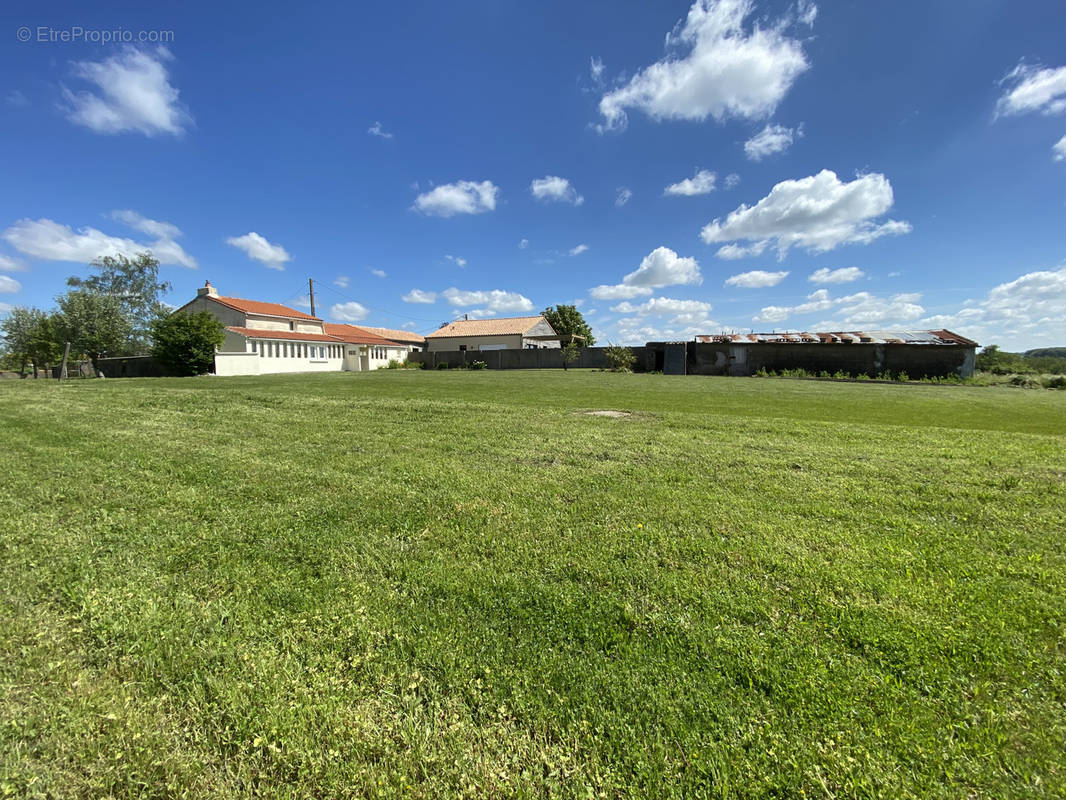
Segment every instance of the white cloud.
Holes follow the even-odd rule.
[[[589,246],[585,244],[580,244],[569,250],[569,256],[576,256],[581,254],[589,250]]]
[[[768,156],[784,152],[793,144],[795,138],[802,136],[802,125],[796,129],[789,128],[779,125],[768,124],[760,132],[745,142],[744,147],[746,155],[750,160],[758,161]]]
[[[464,291],[453,287],[442,292],[442,296],[453,306],[461,307],[474,306],[485,306],[481,311],[494,312],[508,312],[529,311],[533,309],[533,304],[529,299],[518,293],[500,290],[482,291]]]
[[[5,314],[9,312],[14,308],[11,304],[0,302],[0,314]]]
[[[905,324],[913,321],[924,313],[924,309],[919,303],[921,295],[917,293],[900,293],[887,298],[879,297],[867,292],[833,298],[826,289],[820,289],[808,295],[806,302],[795,306],[768,306],[761,309],[760,313],[752,319],[756,322],[781,322],[793,315],[817,313],[833,310],[836,321],[819,323],[816,327],[820,329],[838,330],[851,326],[867,327],[879,325]]]
[[[474,182],[461,180],[451,184],[443,184],[427,192],[418,195],[412,208],[424,214],[432,216],[449,217],[459,214],[477,214],[495,210],[499,189],[490,181]]]
[[[29,100],[20,89],[13,89],[6,97],[7,104],[14,107],[24,107],[29,105]]]
[[[183,266],[196,269],[197,261],[171,238],[161,238],[151,243],[138,242],[127,238],[110,236],[95,228],[87,227],[75,231],[68,226],[43,218],[38,220],[22,219],[3,232],[2,237],[16,249],[27,255],[45,260],[86,263],[101,257],[123,255],[129,257],[139,252],[150,251],[162,264]],[[144,223],[143,229],[158,226],[157,230],[167,230],[175,235],[180,235],[180,230],[170,224],[145,219],[131,212],[123,212],[133,215]]]
[[[162,133],[180,136],[193,122],[188,112],[179,102],[179,91],[171,85],[165,63],[173,58],[169,51],[161,47],[153,51],[128,48],[100,62],[74,62],[73,75],[95,86],[95,90],[74,92],[64,88],[63,93],[68,119],[100,133],[110,134],[135,131],[151,136]]]
[[[683,300],[656,296],[638,305],[625,301],[609,309],[613,312],[626,314],[655,315],[706,314],[710,312],[713,308],[711,304],[706,302],[693,300]]]
[[[753,322],[768,323],[779,322],[787,319],[791,312],[791,308],[787,307],[773,306],[768,306],[761,309],[760,313],[753,317]]]
[[[724,186],[726,190],[734,189],[741,181],[740,176],[736,173],[731,173],[724,179]]]
[[[522,238],[518,244],[518,248],[523,250],[528,248],[529,244],[529,239]]]
[[[417,327],[417,323],[412,321],[413,322],[406,322],[401,325],[401,328],[406,329],[413,329]]]
[[[403,302],[425,304],[431,304],[436,302],[436,292],[425,291],[415,288],[401,297]]]
[[[381,269],[371,269],[370,271],[373,276],[383,279],[387,277],[387,272]]]
[[[1044,270],[1027,273],[1012,281],[995,286],[981,299],[967,301],[960,310],[952,314],[935,315],[921,320],[922,325],[935,328],[947,328],[986,344],[995,343],[1008,350],[1024,350],[1032,347],[1055,345],[1066,339],[1066,265],[1055,270]]]
[[[1058,161],[1066,160],[1066,134],[1053,146],[1053,160]]]
[[[0,293],[8,293],[12,294],[21,291],[22,285],[17,280],[5,275],[0,275]]]
[[[182,233],[180,229],[171,223],[149,219],[132,210],[117,210],[112,212],[111,217],[134,229],[160,239],[172,239],[180,237]]]
[[[622,342],[640,342],[655,340],[688,339],[700,333],[706,333],[720,327],[718,323],[708,317],[713,305],[702,301],[657,297],[636,305],[626,301],[610,308],[612,312],[632,315],[618,319],[617,332]],[[650,322],[649,317],[657,320]]]
[[[250,232],[242,236],[226,238],[226,243],[245,252],[250,259],[259,261],[269,268],[277,270],[284,270],[285,263],[291,260],[290,254],[280,245],[270,243],[266,238],[255,232]]]
[[[697,259],[689,257],[679,257],[675,251],[665,247],[658,247],[643,259],[637,270],[626,275],[619,285],[601,285],[590,289],[590,296],[596,299],[630,299],[639,296],[652,294],[651,289],[674,285],[698,285],[702,283],[702,277]]]
[[[817,5],[811,0],[800,0],[797,4],[797,16],[799,21],[809,27],[813,26],[815,20],[818,12]]]
[[[383,129],[380,121],[375,121],[373,125],[366,132],[371,135],[386,139],[393,139],[393,134]]]
[[[833,270],[826,268],[821,268],[810,274],[807,279],[809,282],[821,284],[835,284],[851,282],[864,277],[864,272],[855,266]]]
[[[564,202],[578,206],[584,203],[584,198],[576,192],[568,179],[557,176],[548,175],[543,178],[533,180],[530,185],[530,192],[535,199],[547,202]]]
[[[790,273],[786,271],[771,272],[760,270],[755,270],[730,276],[725,281],[725,285],[734,286],[742,288],[764,288],[776,286]]]
[[[15,272],[21,272],[26,271],[26,266],[17,260],[4,255],[0,253],[0,271]]]
[[[627,204],[632,197],[633,193],[629,188],[623,187],[618,187],[615,202],[616,207],[621,207]]]
[[[333,280],[333,284],[338,287],[344,289],[348,288],[350,283],[350,278],[347,276],[339,276]]]
[[[592,57],[590,60],[590,74],[593,81],[598,84],[602,84],[602,78],[604,70],[604,64],[602,60],[596,57]]]
[[[720,247],[716,253],[716,257],[726,260],[737,260],[749,257],[761,255],[769,244],[769,240],[763,240],[754,243],[747,247],[735,244],[730,244]]]
[[[369,311],[359,303],[354,301],[347,301],[349,302],[333,304],[330,309],[330,318],[336,320],[343,322],[356,322],[364,320],[369,315]]]
[[[618,285],[602,285],[591,288],[588,292],[592,298],[602,300],[614,300],[631,299],[640,296],[645,296],[653,294],[652,288],[620,284]]]
[[[909,223],[891,220],[877,225],[873,220],[891,209],[894,200],[891,184],[884,175],[873,173],[860,176],[849,182],[841,182],[833,171],[823,170],[816,175],[796,180],[786,180],[775,185],[769,194],[753,206],[741,205],[723,220],[717,218],[702,229],[701,237],[705,243],[750,241],[760,244],[774,239],[781,259],[793,245],[814,252],[826,252],[843,244],[856,243],[867,244],[882,236],[903,234],[911,230]]]
[[[461,268],[465,267],[468,261],[464,258],[447,254],[443,258],[452,262]]]
[[[1045,115],[1054,115],[1066,111],[1066,66],[1054,69],[1020,63],[1002,79],[1001,83],[1010,87],[999,99],[996,109],[997,116],[1017,115],[1034,112],[1039,112]]]
[[[680,31],[667,35],[667,46],[681,51],[677,57],[670,55],[641,70],[624,85],[604,94],[598,106],[606,121],[599,130],[622,129],[627,123],[626,108],[641,109],[654,120],[675,119],[703,121],[709,116],[719,121],[731,118],[762,119],[772,114],[797,77],[809,67],[800,42],[785,34],[786,20],[751,26],[747,31],[744,23],[753,10],[753,0],[695,0]]]
[[[637,270],[625,276],[622,283],[626,285],[656,288],[672,285],[699,285],[703,280],[697,260],[690,257],[679,257],[675,251],[662,246],[657,248],[644,258]]]
[[[664,195],[683,196],[695,196],[707,194],[715,190],[716,173],[708,170],[698,170],[695,176],[667,186],[664,191]]]

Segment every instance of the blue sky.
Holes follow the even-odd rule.
[[[428,332],[457,316],[512,316],[576,301],[602,341],[632,343],[728,330],[836,330],[943,327],[1013,349],[1066,344],[1066,5],[1060,2],[958,2],[831,3],[724,0],[515,4],[496,1],[383,6],[308,4],[5,4],[0,13],[0,175],[0,310],[16,305],[47,306],[95,256],[141,248],[155,251],[178,306],[208,279],[224,294],[299,305],[314,277],[319,315],[337,320]]]

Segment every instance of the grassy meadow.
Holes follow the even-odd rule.
[[[0,798],[617,797],[1063,797],[1066,783],[1066,393],[1012,389],[564,372],[385,372],[307,376],[1,383],[0,396]],[[590,416],[592,410],[626,410],[624,417]]]

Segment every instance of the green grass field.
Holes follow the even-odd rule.
[[[220,379],[0,383],[0,796],[35,797],[921,797],[1063,797],[1066,781],[1066,393],[992,388],[876,385],[575,372],[394,372]],[[594,408],[631,411],[621,419],[587,415]]]

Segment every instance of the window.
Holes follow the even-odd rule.
[[[254,339],[251,342],[251,352],[256,354],[257,350],[257,343]]]
[[[464,344],[462,344],[458,346],[459,351],[466,351],[468,347]]]

